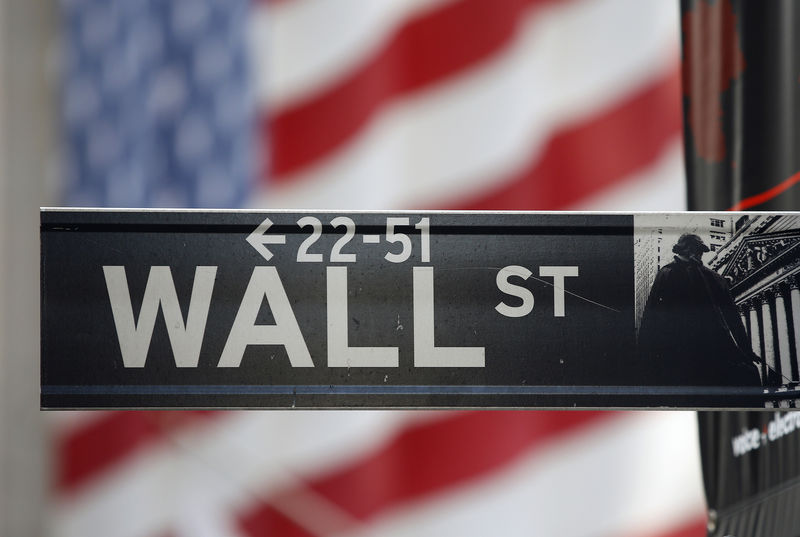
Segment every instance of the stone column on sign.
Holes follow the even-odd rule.
[[[762,384],[766,378],[766,368],[763,359],[761,345],[761,332],[757,307],[758,303],[757,299],[752,298],[743,303],[743,308],[747,311],[749,322],[747,326],[753,352],[761,358],[759,369],[760,374],[762,378]]]
[[[790,332],[786,309],[786,300],[785,298],[788,293],[788,287],[781,285],[777,287],[775,295],[775,320],[777,336],[777,344],[778,358],[780,362],[781,372],[785,380],[792,378],[792,365],[789,340]]]
[[[793,340],[795,345],[795,355],[792,359],[796,366],[796,369],[800,370],[800,364],[798,364],[798,354],[800,354],[800,287],[797,276],[792,276],[789,280],[789,285],[790,291],[789,293],[790,301]],[[800,380],[796,375],[792,380]]]
[[[775,346],[773,336],[773,322],[770,308],[771,294],[768,290],[758,295],[761,303],[763,342],[764,342],[764,358],[768,366],[777,371],[779,366],[776,363],[776,359]]]
[[[760,356],[762,355],[761,344],[760,326],[759,322],[758,313],[756,307],[757,302],[754,300],[750,300],[746,303],[749,313],[749,317],[750,321],[749,325],[750,329],[749,331],[751,340],[751,344],[753,352]]]

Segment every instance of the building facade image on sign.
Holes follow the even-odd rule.
[[[636,274],[636,325],[640,352],[658,356],[659,345],[672,356],[680,355],[681,367],[675,368],[673,363],[662,363],[661,379],[672,377],[679,382],[689,381],[688,375],[679,372],[695,371],[699,377],[707,376],[705,383],[728,384],[744,384],[757,373],[760,383],[770,386],[791,386],[798,382],[797,344],[800,340],[800,294],[797,290],[797,253],[794,249],[800,241],[800,218],[787,215],[748,215],[729,213],[689,213],[678,215],[639,214],[635,216],[637,233],[635,240]],[[694,248],[710,276],[682,286],[680,280],[688,280],[692,277],[683,268],[697,265],[681,260]],[[668,306],[656,308],[654,299],[671,303],[677,308],[686,306],[686,316],[670,315],[659,319],[660,312]],[[707,296],[715,297],[704,319],[695,298]],[[691,364],[707,365],[704,372]],[[680,297],[682,290],[688,291],[688,296]],[[683,352],[676,352],[678,346],[684,346]]]
[[[758,408],[787,405],[797,397],[798,294],[793,275],[800,269],[799,216],[744,214],[465,213],[112,211],[45,210],[42,215],[42,406],[47,408],[148,407],[403,407]]]

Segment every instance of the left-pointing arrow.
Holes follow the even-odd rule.
[[[286,240],[285,235],[265,235],[266,231],[270,228],[273,223],[269,218],[265,218],[264,220],[246,239],[254,249],[268,261],[273,257],[272,252],[264,245],[269,244],[285,244]]]

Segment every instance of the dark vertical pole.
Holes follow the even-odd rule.
[[[771,0],[765,3],[743,0],[681,0],[681,15],[683,50],[683,106],[689,210],[800,210],[800,128],[800,3],[793,0]]]
[[[680,0],[683,53],[683,104],[688,203],[689,210],[800,210],[800,130],[800,3],[793,0]],[[779,442],[768,442],[771,424],[780,414],[769,412],[702,412],[698,415],[705,489],[709,508],[708,535],[784,536],[797,535],[796,507],[800,498],[800,486],[787,484],[797,481],[800,441],[793,436]],[[738,438],[747,451],[734,451],[732,442]]]

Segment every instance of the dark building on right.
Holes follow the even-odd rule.
[[[780,377],[782,386],[775,391],[795,391],[800,380],[800,365],[797,360],[800,347],[800,216],[766,215],[744,215],[734,221],[734,234],[709,263],[711,268],[729,280],[732,294],[748,333],[753,351],[764,359],[761,368],[762,378],[766,378],[768,368],[774,369]],[[774,406],[796,406],[796,400],[784,395],[776,399]]]

